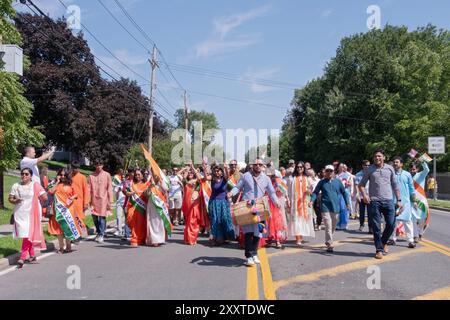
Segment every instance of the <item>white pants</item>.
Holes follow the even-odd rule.
[[[396,224],[396,228],[401,223],[403,223],[408,241],[409,243],[413,243],[414,242],[413,231],[413,222],[411,221],[397,221]],[[391,239],[395,240],[396,242],[397,238],[395,230],[394,231],[392,234]]]
[[[424,228],[426,221],[425,219],[421,219],[413,222],[414,233],[414,237],[417,238],[420,236],[423,236],[424,232]]]
[[[124,211],[123,207],[121,205],[117,205],[116,208],[116,215],[117,229],[121,236],[122,234],[123,236],[123,226],[125,222],[125,218]]]

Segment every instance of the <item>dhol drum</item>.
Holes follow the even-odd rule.
[[[270,217],[271,213],[270,211],[269,200],[267,196],[256,199],[252,202],[246,201],[242,201],[231,205],[231,212],[233,223],[240,226],[245,225],[255,224],[263,221],[267,221]]]

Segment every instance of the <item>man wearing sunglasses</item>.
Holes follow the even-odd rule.
[[[251,201],[262,197],[267,193],[275,204],[279,207],[281,207],[270,179],[268,176],[261,172],[264,165],[261,159],[257,158],[252,165],[252,170],[244,174],[237,184],[228,195],[229,197],[233,197],[241,191],[243,192],[243,201]],[[250,267],[260,263],[257,252],[262,234],[259,229],[259,223],[241,226],[245,236],[245,256],[247,259],[245,263],[246,266]]]

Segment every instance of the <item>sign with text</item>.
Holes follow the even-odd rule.
[[[440,154],[445,154],[445,137],[429,137],[428,140],[428,153],[431,154],[435,155]]]

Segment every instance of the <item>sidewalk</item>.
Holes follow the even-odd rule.
[[[0,238],[3,237],[11,235],[13,231],[13,225],[0,225]]]

